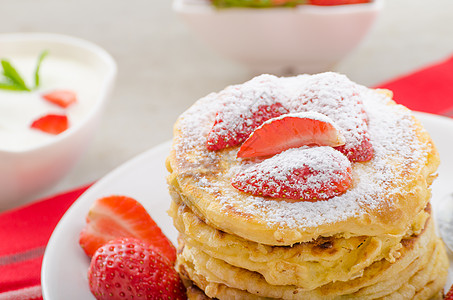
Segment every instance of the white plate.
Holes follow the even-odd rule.
[[[171,142],[167,142],[142,154],[118,168],[90,188],[73,204],[60,221],[52,235],[45,251],[42,268],[42,279],[43,297],[48,300],[71,299],[94,299],[90,292],[86,276],[89,264],[89,260],[79,246],[78,241],[79,233],[85,224],[85,217],[93,201],[100,197],[115,194],[121,194],[133,197],[140,201],[169,238],[175,243],[177,234],[166,211],[170,203],[170,197],[167,192],[165,161],[170,149]],[[453,120],[446,118],[425,114],[416,114],[430,133],[439,150],[442,162],[439,171],[439,177],[433,185],[433,197],[432,202],[435,211],[438,200],[453,191],[453,157],[451,153],[453,149]],[[453,272],[453,265],[450,269],[450,277]],[[452,284],[450,279],[448,285]]]

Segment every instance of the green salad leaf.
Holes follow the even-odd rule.
[[[3,78],[0,81],[0,89],[8,90],[21,91],[31,91],[33,88],[28,87],[23,78],[16,69],[9,61],[5,59],[1,59],[1,66],[3,70],[2,74]],[[40,67],[44,58],[48,55],[48,51],[46,50],[39,55],[37,65],[35,71],[35,84],[33,89],[38,88],[40,83],[39,74]]]
[[[278,7],[293,7],[299,5],[306,4],[307,0],[289,0],[285,1],[277,0],[211,0],[212,4],[218,8],[239,7],[261,8]]]

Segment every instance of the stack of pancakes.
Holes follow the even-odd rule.
[[[428,299],[441,297],[447,274],[448,260],[442,241],[437,237],[429,202],[431,194],[429,188],[434,179],[439,162],[438,154],[428,134],[408,109],[394,103],[389,93],[366,88],[351,82],[344,76],[332,73],[285,78],[263,75],[244,84],[230,87],[219,93],[213,93],[198,101],[177,120],[174,131],[174,143],[166,164],[169,171],[168,181],[172,202],[169,212],[180,235],[177,267],[188,288],[189,299],[391,299]],[[367,128],[375,154],[370,161],[352,163],[353,184],[344,194],[322,201],[295,201],[249,195],[234,188],[230,179],[240,170],[256,162],[236,158],[238,147],[231,147],[218,151],[211,151],[206,148],[206,140],[218,111],[231,101],[263,94],[291,104],[309,91],[317,90],[316,82],[323,82],[319,97],[337,97],[339,102],[351,95],[359,96],[368,115]]]

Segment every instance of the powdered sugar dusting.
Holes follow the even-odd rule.
[[[282,119],[286,117],[305,118],[306,118],[323,122],[331,124],[334,127],[339,130],[341,130],[339,128],[333,120],[327,116],[321,113],[314,111],[309,111],[305,112],[302,112],[290,113],[274,118],[263,123],[264,124],[270,123],[274,120]]]
[[[263,174],[267,174],[272,177],[278,180],[285,180],[286,174],[302,168],[307,168],[311,171],[320,175],[318,176],[324,176],[323,180],[328,181],[329,179],[327,176],[343,171],[351,166],[350,162],[341,154],[334,150],[333,148],[324,146],[325,147],[302,147],[289,149],[268,159],[266,159],[257,164],[253,164],[252,167],[258,170]]]
[[[234,128],[240,126],[242,120],[237,116],[240,115],[245,119],[250,116],[252,111],[257,111],[259,106],[264,105],[273,105],[277,98],[282,95],[281,88],[278,82],[278,78],[271,75],[261,75],[241,85],[234,86],[226,89],[224,92],[219,95],[225,104],[221,111],[219,111],[226,126]]]
[[[360,146],[364,139],[367,139],[367,124],[368,118],[363,107],[363,100],[358,90],[359,86],[351,81],[346,76],[335,73],[329,72],[311,76],[311,77],[299,77],[287,78],[285,86],[288,93],[288,106],[291,111],[315,111],[326,115],[332,119],[341,129],[346,141],[343,152],[350,158],[353,156],[352,150]],[[304,78],[303,83],[298,83]]]
[[[223,126],[237,127],[240,126],[240,119],[236,117],[241,114],[245,119],[251,111],[257,110],[259,105],[270,105],[274,103],[274,99],[282,94],[279,87],[277,77],[270,75],[261,75],[243,84],[230,86],[218,93],[212,93],[196,102],[191,108],[181,115],[179,126],[183,135],[184,143],[178,144],[178,147],[182,147],[186,150],[195,148],[200,145],[206,145],[207,137],[209,133],[212,129],[217,112],[221,112],[223,116]]]
[[[259,126],[265,121],[289,112],[278,100],[276,97],[282,94],[279,90],[280,86],[276,84],[276,76],[264,75],[255,78],[241,86],[236,86],[222,95],[224,98],[224,106],[217,112],[214,123],[207,140],[209,150],[220,150],[229,147],[234,147],[241,143]]]
[[[220,93],[213,93],[201,99],[181,116],[177,127],[180,131],[180,136],[175,140],[174,147],[179,167],[196,175],[199,189],[215,194],[213,201],[219,202],[224,208],[231,207],[248,215],[255,215],[272,227],[278,226],[303,229],[340,221],[366,214],[368,209],[378,208],[387,200],[383,195],[393,191],[398,192],[405,182],[399,170],[411,168],[416,172],[425,163],[427,147],[421,144],[415,136],[413,118],[409,111],[401,107],[389,104],[391,100],[382,94],[349,81],[345,76],[333,73],[325,73],[312,76],[305,75],[287,78],[279,78],[268,75],[262,75],[249,82],[242,85],[228,87]],[[353,163],[353,175],[354,185],[343,194],[325,201],[311,202],[288,202],[247,195],[232,187],[230,183],[231,178],[241,171],[264,161],[242,160],[236,158],[237,148],[226,149],[220,152],[206,150],[206,138],[212,127],[216,113],[228,103],[245,99],[244,103],[237,104],[239,109],[250,104],[253,98],[263,93],[275,98],[292,111],[315,111],[329,116],[341,129],[347,141],[358,140],[362,137],[361,130],[366,131],[374,150],[374,156],[371,161],[364,163]],[[336,101],[344,101],[349,109],[340,111]],[[297,164],[288,156],[287,166]],[[209,169],[213,177],[204,176]],[[317,147],[322,156],[322,147]],[[219,159],[224,167],[219,168]]]

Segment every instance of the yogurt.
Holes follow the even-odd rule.
[[[40,68],[40,87],[30,92],[24,91],[12,91],[0,89],[0,150],[7,151],[22,151],[39,146],[55,138],[54,135],[30,128],[30,124],[35,120],[47,114],[66,114],[69,121],[69,130],[83,120],[92,108],[99,97],[100,90],[99,86],[102,80],[101,74],[93,72],[93,68],[87,62],[72,60],[55,56],[50,52],[43,61]],[[36,64],[39,53],[34,56],[19,56],[9,55],[5,58],[0,52],[0,57],[8,60],[25,80],[27,86],[32,87],[34,83],[34,76]],[[66,108],[62,108],[42,98],[43,94],[57,89],[71,90],[76,93],[78,101]]]

